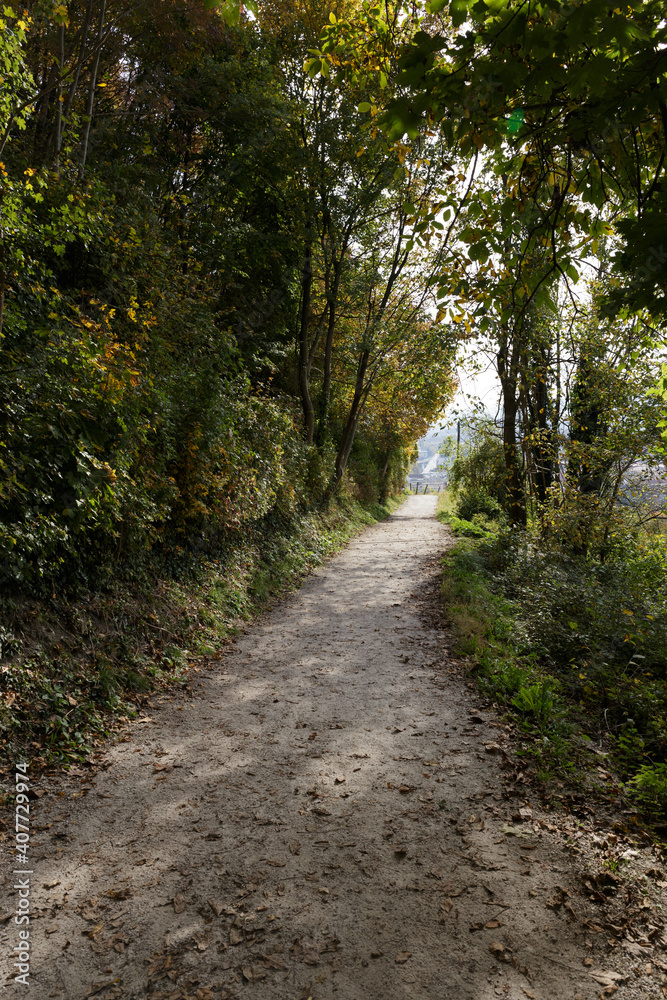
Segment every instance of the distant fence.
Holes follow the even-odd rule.
[[[446,487],[440,482],[432,483],[426,482],[422,480],[415,480],[413,481],[408,481],[406,485],[406,491],[417,494],[422,493],[422,494],[431,493],[436,494]]]

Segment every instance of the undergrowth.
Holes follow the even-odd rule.
[[[289,590],[364,527],[386,517],[399,503],[394,499],[369,510],[352,501],[332,503],[328,510],[279,523],[266,522],[250,541],[220,553],[219,558],[196,561],[189,558],[159,578],[131,584],[122,581],[103,592],[85,594],[69,600],[54,595],[50,600],[5,598],[0,609],[0,738],[3,764],[12,764],[18,753],[31,758],[33,768],[57,762],[64,763],[85,759],[118,722],[134,718],[155,690],[187,686],[190,668],[202,659],[218,655],[222,645],[276,597]]]
[[[480,538],[462,537],[445,558],[443,598],[458,641],[458,653],[470,656],[479,688],[511,714],[522,736],[522,755],[532,758],[544,783],[563,778],[590,788],[598,779],[595,769],[603,762],[620,780],[628,797],[658,826],[667,822],[667,547],[663,536],[641,537],[607,564],[542,549],[528,534],[515,535],[497,525]],[[441,516],[457,532],[457,523],[451,512],[451,499],[441,499]]]

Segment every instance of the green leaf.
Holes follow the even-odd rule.
[[[450,13],[454,26],[458,27],[464,23],[468,16],[468,0],[453,0],[450,4]]]
[[[362,101],[358,106],[358,111],[362,113],[368,113],[371,109],[371,104],[366,101]]]

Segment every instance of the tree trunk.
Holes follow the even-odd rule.
[[[2,337],[4,314],[4,308],[6,281],[6,261],[4,235],[4,225],[3,212],[5,191],[4,185],[0,187],[0,338]],[[3,181],[0,181],[1,186]]]
[[[56,100],[57,104],[56,111],[55,142],[55,170],[59,173],[60,165],[60,155],[62,143],[63,102],[62,101],[63,89],[62,82],[60,82],[56,92]],[[65,54],[65,25],[61,24],[59,30],[59,75],[62,80],[64,70]]]
[[[519,353],[517,342],[511,343],[511,333],[506,329],[502,332],[498,361],[498,368],[502,391],[503,415],[503,447],[506,471],[507,509],[512,525],[525,527],[527,522],[526,507],[521,471],[519,466],[517,450],[517,367],[516,358]]]
[[[90,132],[99,64],[106,6],[106,0],[101,0],[101,4],[96,39],[96,48],[91,75],[87,105],[86,120],[82,142],[79,170],[79,179],[83,180],[87,156]]]
[[[326,490],[322,502],[327,503],[340,484],[346,469],[353,444],[362,407],[366,395],[364,382],[370,356],[370,350],[364,350],[361,355],[359,361],[354,395],[346,424],[337,453],[334,476]]]
[[[63,113],[63,120],[66,122],[69,116],[78,85],[81,69],[83,64],[92,14],[92,0],[88,0],[84,22],[82,29],[82,33],[79,56],[76,67],[73,80],[69,90],[67,101]]]
[[[554,463],[552,433],[548,421],[547,359],[543,354],[540,366],[536,373],[536,381],[533,394],[534,402],[534,429],[536,436],[532,449],[536,481],[535,485],[538,501],[542,505],[546,502],[549,489],[553,481],[553,469]]]
[[[317,434],[316,444],[321,448],[325,442],[328,427],[331,389],[331,374],[334,336],[337,315],[336,308],[342,265],[342,261],[335,265],[334,283],[329,296],[329,309],[323,368],[323,381],[320,400]]]
[[[310,393],[309,377],[310,373],[309,343],[308,338],[311,303],[312,279],[312,236],[309,228],[306,234],[306,244],[302,274],[301,313],[299,319],[299,386],[304,422],[304,431],[307,444],[312,444],[314,433],[314,409]]]

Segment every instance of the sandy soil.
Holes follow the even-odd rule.
[[[317,1000],[485,1000],[492,997],[585,1000],[619,989],[619,997],[662,997],[655,941],[620,948],[600,923],[600,907],[582,887],[583,853],[574,856],[552,815],[525,801],[506,777],[512,748],[497,714],[482,707],[448,659],[445,633],[431,626],[418,590],[438,573],[437,554],[448,544],[447,530],[435,520],[435,497],[411,497],[390,520],[366,530],[291,596],[254,624],[212,668],[199,675],[190,698],[170,697],[110,748],[93,776],[83,768],[58,780],[33,805],[32,954],[30,990],[4,978],[1,994],[81,1000],[86,997]],[[18,931],[11,920],[3,923],[0,946],[7,978]],[[11,879],[0,910],[14,907]],[[637,851],[633,864],[651,863]]]

